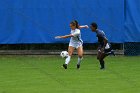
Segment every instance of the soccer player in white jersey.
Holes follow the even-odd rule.
[[[82,47],[83,42],[81,38],[81,36],[80,29],[83,28],[88,28],[88,26],[87,25],[81,26],[79,26],[78,22],[75,20],[71,22],[70,25],[71,30],[71,34],[63,36],[57,36],[54,38],[70,38],[71,37],[69,44],[68,51],[69,55],[68,56],[65,60],[65,64],[64,62],[63,66],[66,70],[67,68],[67,67],[70,61],[72,55],[74,51],[74,49],[77,49],[78,56],[77,69],[81,68],[80,67],[80,64],[83,57],[83,45]]]

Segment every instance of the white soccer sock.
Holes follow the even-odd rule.
[[[65,64],[67,64],[68,65],[70,61],[71,57],[72,56],[68,56],[65,60]]]
[[[83,58],[82,56],[82,58],[78,57],[78,61],[77,63],[79,66],[81,62]]]

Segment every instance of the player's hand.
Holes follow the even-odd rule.
[[[55,39],[60,39],[62,37],[60,36],[56,36]]]
[[[87,25],[85,25],[85,28],[89,28],[89,26]]]

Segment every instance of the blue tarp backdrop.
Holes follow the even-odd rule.
[[[58,40],[54,39],[55,36],[69,34],[70,32],[69,23],[73,20],[75,19],[79,21],[79,24],[83,25],[85,24],[89,25],[93,21],[98,23],[100,29],[104,30],[110,42],[118,43],[129,42],[140,42],[140,9],[139,4],[140,6],[140,0],[0,0],[0,44],[10,44],[31,43],[64,43],[69,42],[69,39],[60,39]],[[82,37],[84,43],[93,43],[97,42],[97,40],[95,34],[90,31],[90,29],[81,29]]]

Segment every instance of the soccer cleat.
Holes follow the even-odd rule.
[[[100,70],[104,70],[106,68],[102,67],[101,66]]]
[[[67,64],[63,64],[63,66],[66,70],[67,68]]]
[[[81,68],[80,67],[79,63],[78,65],[77,63],[77,69]]]

